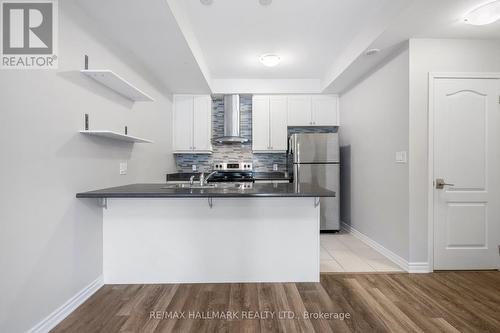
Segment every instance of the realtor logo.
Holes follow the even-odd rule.
[[[19,1],[4,1],[1,3],[2,33],[2,52],[1,67],[4,68],[28,69],[33,68],[57,68],[57,57],[56,53],[57,47],[57,1],[40,1],[32,2]]]

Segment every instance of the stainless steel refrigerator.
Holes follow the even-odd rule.
[[[339,140],[338,133],[303,133],[299,134],[292,134],[289,139],[289,161],[291,164],[293,175],[294,184],[299,187],[305,183],[313,184],[336,192],[336,198],[321,198],[320,207],[320,227],[322,231],[332,231],[340,229],[340,222],[339,204],[340,190],[339,186],[340,180],[340,161]]]

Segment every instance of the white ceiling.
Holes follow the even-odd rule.
[[[473,39],[489,39],[500,40],[500,21],[486,26],[475,26],[464,24],[463,17],[466,13],[480,5],[492,0],[417,0],[403,10],[388,25],[386,29],[365,48],[378,48],[383,51],[375,56],[367,57],[362,53],[355,57],[346,69],[324,87],[324,92],[333,93],[340,93],[348,89],[360,79],[401,49],[409,38],[450,38]]]
[[[210,92],[207,81],[203,75],[195,58],[165,0],[149,0],[147,2],[132,0],[73,0],[91,20],[90,24],[98,26],[94,30],[98,31],[114,42],[111,48],[118,48],[117,52],[124,58],[128,58],[132,61],[141,65],[139,71],[147,70],[148,77],[152,77],[154,83],[159,81],[161,88],[167,89],[166,93],[174,92],[181,93],[206,93]]]
[[[146,2],[134,0],[74,0],[87,12],[102,33],[114,40],[124,54],[131,57],[172,93],[250,93],[254,92],[283,93],[338,93],[345,90],[401,48],[409,38],[463,38],[500,39],[500,22],[487,26],[477,27],[464,24],[461,20],[466,11],[491,0],[274,0],[270,6],[262,7],[257,0],[214,0],[211,6],[202,5],[199,0],[150,0]],[[268,52],[280,54],[284,60],[276,68],[268,68],[259,63],[258,56]],[[383,49],[378,55],[369,58],[363,54],[366,50],[373,47]]]
[[[252,79],[297,79],[322,78],[326,69],[355,36],[381,11],[399,0],[354,0],[338,1],[316,0],[274,0],[270,6],[261,6],[258,0],[215,0],[211,6],[202,5],[199,0],[175,0],[181,7],[190,21],[191,27],[201,49],[212,78],[216,79],[227,78]],[[279,66],[272,68],[263,66],[258,60],[259,56],[266,53],[275,53],[283,57]]]

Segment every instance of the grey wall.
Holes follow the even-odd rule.
[[[94,25],[72,6],[73,1],[59,1],[59,70],[2,70],[0,74],[0,183],[2,187],[0,193],[0,331],[12,333],[26,331],[32,327],[102,274],[102,238],[101,211],[94,200],[75,199],[75,194],[80,191],[129,183],[164,181],[164,173],[176,170],[171,151],[171,101],[133,69],[137,67],[109,41],[104,39],[102,30],[95,35],[88,32]],[[136,84],[157,99],[152,103],[132,103],[79,73],[82,68],[84,54],[90,55],[90,68],[109,68]],[[110,129],[122,131],[127,124],[131,134],[152,139],[156,143],[149,145],[134,145],[84,136],[77,132],[83,129],[83,113],[90,113],[92,129]],[[128,176],[119,176],[120,161],[128,161]]]
[[[403,258],[408,259],[409,238],[408,229],[408,164],[395,164],[395,152],[400,151],[408,151],[408,110],[409,54],[407,48],[378,69],[349,91],[340,97],[341,122],[340,127],[341,151],[341,220]]]
[[[500,40],[414,39],[410,41],[410,130],[409,134],[410,156],[409,174],[410,178],[410,262],[427,262],[428,256],[428,230],[427,226],[428,210],[428,145],[428,78],[429,72],[500,72]]]
[[[342,181],[342,219],[370,237],[412,263],[426,263],[428,259],[428,111],[428,81],[430,72],[500,72],[500,40],[420,39],[411,39],[409,43],[409,50],[397,56],[366,78],[359,84],[341,97],[341,134],[343,158]],[[408,149],[408,166],[387,163],[394,157],[395,151]],[[404,221],[403,226],[396,224],[398,220]]]

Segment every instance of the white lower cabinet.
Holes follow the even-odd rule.
[[[174,95],[173,112],[173,147],[174,153],[190,153],[199,154],[212,152],[211,137],[211,97],[208,95]]]
[[[252,148],[255,153],[268,153],[285,152],[287,148],[287,98],[284,96],[274,96],[254,95],[252,101]]]

